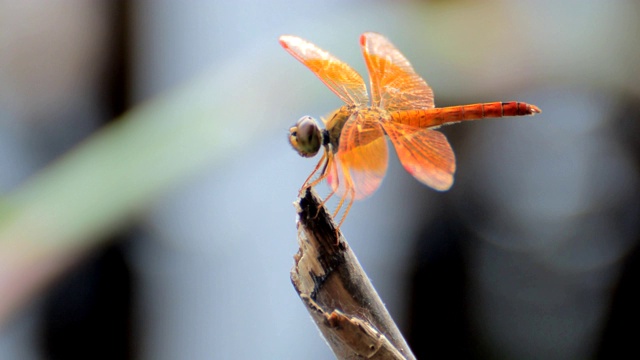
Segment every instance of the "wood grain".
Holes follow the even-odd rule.
[[[308,190],[294,203],[298,212],[298,232],[299,252],[294,255],[295,263],[291,273],[291,279],[295,289],[327,342],[338,359],[415,359],[408,346],[358,261],[340,232],[336,230],[335,223],[312,190]]]

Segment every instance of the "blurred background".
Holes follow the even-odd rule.
[[[342,104],[320,81],[279,46],[277,36],[291,33],[310,40],[366,74],[357,41],[363,31],[377,31],[389,37],[433,88],[437,106],[516,100],[538,105],[544,113],[531,118],[495,119],[443,128],[457,154],[458,168],[453,189],[441,194],[421,185],[402,169],[394,155],[385,181],[372,197],[354,205],[342,230],[418,358],[453,356],[483,359],[586,359],[637,355],[638,297],[631,288],[639,279],[640,21],[640,5],[634,1],[325,1],[127,1],[33,0],[17,2],[0,1],[0,359],[120,358],[125,359],[326,359],[332,357],[290,283],[289,274],[297,247],[293,199],[316,161],[299,158],[286,142],[288,128],[302,115],[323,116]]]

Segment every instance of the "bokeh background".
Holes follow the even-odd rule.
[[[358,35],[365,31],[379,31],[391,39],[433,88],[438,106],[491,101],[522,100],[539,106],[544,112],[532,118],[494,119],[442,128],[452,143],[459,164],[453,189],[440,194],[411,179],[393,156],[387,178],[374,196],[354,205],[342,230],[419,358],[448,357],[519,359],[586,359],[637,355],[638,297],[633,290],[639,279],[640,5],[634,1],[325,1],[162,1],[0,0],[0,359],[138,358],[151,359],[326,359],[332,357],[290,284],[289,273],[297,247],[293,199],[316,162],[298,157],[286,141],[288,127],[301,115],[323,116],[341,104],[338,98],[277,44],[277,36],[288,33],[307,38],[367,74],[358,47]]]

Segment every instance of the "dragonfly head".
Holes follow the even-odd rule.
[[[320,148],[322,143],[322,134],[320,129],[314,118],[310,116],[304,116],[297,121],[297,122],[289,131],[289,141],[293,148],[303,157],[312,157],[316,155]]]

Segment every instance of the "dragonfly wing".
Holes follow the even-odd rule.
[[[370,78],[372,105],[384,108],[388,111],[418,109],[429,109],[434,107],[434,98],[432,89],[426,83],[414,70],[409,62],[391,42],[383,36],[376,33],[368,32],[361,35],[360,42]]]
[[[299,37],[288,35],[283,35],[278,39],[283,48],[306,66],[317,76],[336,94],[346,103],[350,105],[366,105],[368,102],[368,96],[365,83],[360,75],[350,66],[319,47]]]
[[[388,163],[388,154],[386,142],[381,125],[375,118],[365,116],[361,114],[356,114],[345,123],[341,134],[339,146],[333,169],[329,169],[328,181],[333,190],[340,195],[351,193],[354,199],[360,199],[370,196],[379,186],[386,172]]]
[[[424,184],[441,191],[447,190],[453,185],[453,176],[456,167],[455,162],[455,156],[449,142],[443,134],[435,130],[415,128],[404,124],[393,122],[383,122],[384,129],[394,145],[400,161],[405,169],[418,180]]]

